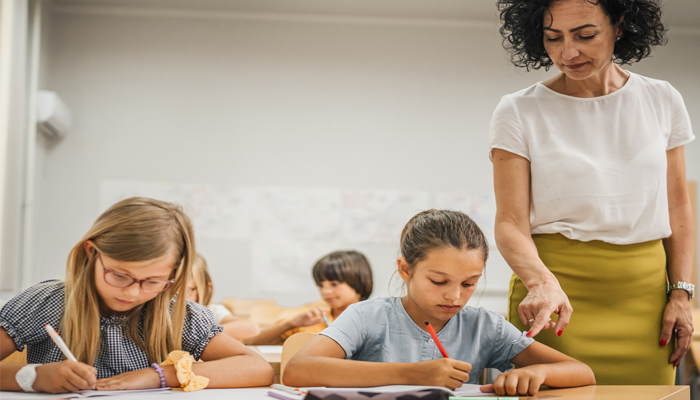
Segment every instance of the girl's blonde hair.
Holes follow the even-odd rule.
[[[181,208],[174,204],[143,197],[132,197],[116,203],[101,215],[70,253],[67,263],[65,286],[65,310],[61,323],[64,339],[78,360],[93,366],[100,347],[100,325],[99,298],[95,285],[95,264],[98,252],[113,259],[126,262],[148,261],[170,254],[174,260],[174,269],[171,278],[176,281],[169,289],[159,294],[153,299],[129,311],[124,320],[125,334],[145,352],[150,363],[164,361],[170,351],[181,349],[182,333],[185,314],[187,281],[195,253],[194,234],[191,222]],[[88,241],[92,242],[96,250],[88,254],[84,245]],[[139,320],[143,321],[143,339],[139,333],[138,326]],[[171,310],[171,302],[176,294],[174,303]]]
[[[206,261],[202,255],[198,253],[196,253],[192,268],[191,278],[194,282],[197,289],[198,299],[197,297],[197,303],[206,306],[210,305],[213,294],[213,282],[209,273],[208,272],[208,267]]]

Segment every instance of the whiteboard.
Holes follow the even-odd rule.
[[[122,199],[134,196],[145,196],[180,204],[193,221],[198,251],[206,257],[215,285],[214,302],[228,296],[245,297],[273,297],[282,305],[293,306],[317,300],[318,294],[311,275],[311,268],[320,257],[335,250],[354,249],[364,253],[372,265],[375,283],[373,297],[399,294],[389,286],[399,252],[398,247],[401,230],[412,216],[425,209],[436,208],[464,211],[482,228],[491,246],[485,276],[480,282],[476,298],[469,302],[478,302],[483,297],[496,297],[482,305],[500,312],[505,311],[505,296],[511,271],[494,246],[493,231],[496,208],[494,195],[451,191],[436,192],[390,189],[354,189],[331,187],[291,187],[269,186],[259,187],[143,181],[105,180],[100,185],[100,212]]]

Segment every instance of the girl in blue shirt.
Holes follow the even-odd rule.
[[[458,388],[465,382],[476,383],[484,368],[496,368],[502,371],[493,385],[482,386],[482,391],[494,391],[500,395],[535,395],[542,384],[552,387],[568,387],[595,384],[594,375],[588,366],[535,341],[506,321],[502,316],[480,308],[464,307],[474,292],[488,256],[488,245],[482,232],[468,216],[460,212],[429,210],[414,216],[404,228],[401,237],[401,256],[398,260],[398,273],[405,283],[406,295],[402,297],[379,298],[351,305],[332,325],[312,340],[293,357],[285,367],[283,381],[292,386],[364,387],[387,385],[425,385]],[[430,322],[450,358],[443,358],[426,329],[424,321]],[[519,369],[512,369],[514,363]]]
[[[0,389],[48,392],[52,393],[73,392],[83,389],[112,390],[185,386],[173,365],[158,367],[173,350],[183,350],[206,362],[192,364],[192,373],[209,379],[209,387],[263,386],[271,384],[274,376],[270,365],[261,357],[228,335],[220,334],[222,328],[216,325],[210,310],[186,299],[186,286],[195,254],[194,235],[190,220],[177,205],[146,198],[130,198],[117,203],[102,214],[72,250],[68,258],[65,281],[46,281],[31,287],[7,303],[0,312],[0,360],[16,350],[20,351],[26,346],[29,365],[0,363]],[[66,360],[45,329],[45,324],[50,324],[58,331],[78,361]]]

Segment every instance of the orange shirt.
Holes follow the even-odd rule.
[[[285,340],[292,335],[299,332],[310,332],[318,334],[328,326],[325,323],[321,323],[309,326],[301,327],[292,329],[287,331],[280,336]],[[328,313],[327,316],[330,323],[332,323],[335,318]]]

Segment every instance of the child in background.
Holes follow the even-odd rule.
[[[252,321],[235,316],[223,305],[210,303],[213,296],[213,283],[209,273],[206,261],[201,254],[197,253],[192,268],[192,274],[187,287],[187,299],[205,306],[213,313],[217,325],[222,325],[224,329],[223,332],[238,340],[240,340],[257,335],[260,331],[259,325]]]
[[[281,321],[269,328],[265,329],[257,336],[244,340],[244,343],[251,345],[280,344],[295,332],[308,332],[319,333],[327,327],[324,315],[331,324],[349,305],[368,299],[373,289],[372,271],[368,260],[362,253],[355,251],[336,251],[325,256],[316,262],[312,271],[313,277],[323,299],[330,307],[316,307],[302,312],[290,318]]]
[[[499,395],[536,395],[541,384],[553,387],[567,387],[594,384],[596,379],[588,366],[533,340],[506,321],[504,317],[481,308],[464,307],[474,292],[488,256],[488,245],[483,233],[469,217],[461,212],[430,210],[415,215],[406,225],[401,236],[401,258],[397,259],[398,271],[406,286],[406,296],[379,298],[350,306],[337,321],[294,355],[285,368],[283,382],[293,386],[364,387],[386,385],[428,385],[456,389],[466,382],[476,384],[484,368],[498,368],[502,372],[493,385],[482,386],[482,391],[495,391]],[[425,320],[432,325],[450,358],[443,358],[426,328]],[[519,368],[511,369],[515,363]]]
[[[0,359],[26,346],[29,365],[0,363],[0,390],[20,390],[56,393],[73,392],[83,389],[112,390],[186,386],[187,380],[179,381],[179,376],[189,377],[188,367],[196,375],[208,378],[210,387],[266,386],[273,382],[274,374],[271,367],[262,357],[227,335],[222,335],[209,310],[202,306],[186,301],[186,286],[195,254],[193,229],[190,221],[179,206],[147,198],[129,198],[115,204],[102,214],[72,250],[68,258],[65,281],[52,280],[36,284],[8,302],[0,312]],[[66,360],[45,329],[45,324],[50,324],[59,332],[78,361]],[[185,350],[202,363],[157,366],[169,358],[182,355],[173,350]],[[194,389],[202,386],[206,380],[197,377]]]

